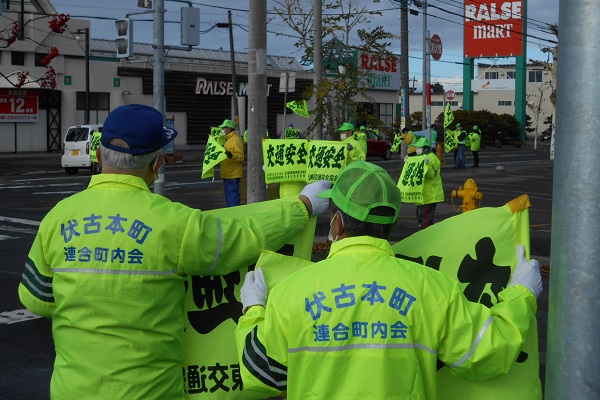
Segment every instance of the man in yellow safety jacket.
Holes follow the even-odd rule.
[[[347,147],[349,156],[348,157],[347,164],[357,161],[364,161],[366,158],[366,154],[363,149],[359,142],[354,138],[354,132],[353,134],[355,128],[353,124],[346,122],[337,130],[340,132],[340,141],[346,143],[347,143]]]
[[[437,364],[440,360],[459,377],[484,380],[506,373],[515,362],[531,326],[535,323],[536,297],[543,290],[538,262],[525,260],[523,245],[517,246],[517,266],[505,289],[499,294],[500,302],[491,308],[466,300],[459,282],[435,270],[396,257],[387,239],[394,228],[400,207],[400,193],[395,183],[385,170],[370,163],[354,162],[342,171],[332,188],[318,195],[331,199],[332,213],[329,235],[333,242],[327,259],[299,270],[273,287],[268,294],[261,267],[247,274],[241,293],[244,315],[240,318],[236,332],[241,373],[245,390],[262,390],[271,396],[285,391],[288,399],[437,399]]]
[[[221,177],[223,180],[226,203],[227,207],[239,206],[241,204],[240,189],[240,182],[243,175],[244,147],[244,143],[235,130],[236,126],[232,120],[227,119],[219,126],[222,130],[220,134],[226,138],[224,146],[226,157],[221,163]]]
[[[470,148],[473,155],[474,161],[472,167],[479,167],[479,157],[478,153],[480,149],[481,143],[481,131],[476,124],[474,125],[471,132],[467,135],[470,140]]]
[[[360,126],[359,130],[355,132],[355,138],[359,143],[360,144],[365,155],[368,153],[367,142],[368,136],[367,138],[366,127],[364,126]]]
[[[331,185],[322,181],[306,186],[298,198],[274,200],[269,210],[234,220],[226,212],[210,215],[152,193],[149,189],[163,161],[163,147],[175,138],[177,132],[163,127],[163,115],[153,108],[137,104],[120,106],[111,112],[104,123],[98,160],[103,166],[103,174],[93,176],[87,189],[60,201],[43,219],[29,254],[18,290],[21,302],[35,314],[52,318],[52,331],[56,354],[49,398],[57,400],[86,399],[186,399],[182,375],[185,285],[186,275],[223,275],[256,262],[262,249],[278,249],[300,232],[307,223],[310,214],[327,211],[327,202],[319,199],[316,193]]]

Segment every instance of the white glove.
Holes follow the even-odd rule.
[[[243,307],[242,311],[244,315],[248,307],[255,305],[260,305],[264,307],[266,306],[267,296],[267,287],[262,269],[259,267],[254,271],[250,271],[246,274],[244,283],[241,289],[241,298]]]
[[[306,185],[301,192],[300,196],[304,195],[308,198],[312,206],[312,216],[325,214],[328,210],[329,206],[329,199],[322,199],[317,196],[320,192],[331,188],[331,182],[326,180],[321,180]]]
[[[427,166],[430,162],[429,158],[426,156],[424,161],[426,165],[427,163]]]
[[[524,246],[520,244],[517,246],[516,251],[517,265],[508,284],[509,287],[519,284],[523,285],[532,292],[537,299],[543,288],[539,264],[537,260],[533,259],[528,262],[525,257],[525,251]]]

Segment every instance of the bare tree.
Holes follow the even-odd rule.
[[[391,55],[387,50],[390,44],[388,41],[396,37],[379,26],[369,29],[359,29],[358,27],[370,23],[372,15],[380,15],[380,12],[370,11],[355,0],[332,0],[324,4],[325,13],[323,17],[323,61],[326,73],[318,85],[309,87],[302,96],[305,100],[315,96],[317,100],[315,109],[309,111],[316,117],[308,130],[312,132],[317,125],[324,126],[326,136],[332,137],[341,123],[357,118],[360,114],[355,102],[356,97],[370,101],[367,91],[369,87],[369,73],[358,67],[358,51],[364,51],[379,57],[387,57]],[[283,23],[287,24],[298,36],[295,46],[303,51],[301,63],[308,66],[313,64],[314,45],[313,28],[314,23],[313,2],[308,0],[273,0],[274,10]],[[350,40],[355,37],[359,39],[360,45],[352,45]],[[380,0],[374,0],[375,4]]]

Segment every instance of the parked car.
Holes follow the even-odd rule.
[[[392,156],[391,147],[392,146],[391,142],[387,140],[382,138],[377,132],[370,130],[366,130],[367,138],[367,157],[381,157],[385,160],[389,160]]]
[[[69,127],[63,140],[61,164],[67,174],[72,175],[76,174],[80,168],[90,169],[93,173],[97,173],[97,163],[92,163],[89,156],[90,152],[90,146],[92,138],[92,132],[97,131],[102,132],[102,124],[93,124],[89,125],[79,125]]]
[[[552,139],[551,138],[552,131],[551,128],[548,128],[539,135],[540,142],[541,141]]]

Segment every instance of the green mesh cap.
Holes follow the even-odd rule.
[[[332,188],[321,192],[317,197],[324,198],[331,198],[335,205],[348,215],[358,220],[366,222],[387,225],[395,222],[399,212],[401,201],[400,191],[396,184],[387,172],[377,165],[361,161],[356,161],[342,170]],[[395,213],[391,216],[370,215],[372,209],[380,206],[392,208]]]

